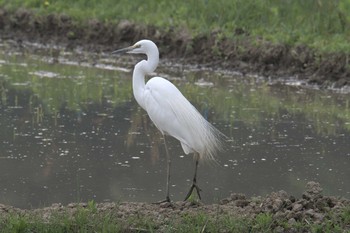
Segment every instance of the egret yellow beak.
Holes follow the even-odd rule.
[[[113,51],[112,54],[118,54],[127,53],[131,51],[135,48],[135,45],[131,46],[124,48]]]

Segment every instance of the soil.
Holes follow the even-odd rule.
[[[227,69],[247,73],[255,73],[270,78],[293,77],[321,87],[344,87],[350,85],[349,54],[319,54],[307,47],[302,45],[294,47],[281,44],[273,44],[262,40],[258,43],[253,43],[249,37],[249,33],[242,30],[236,30],[233,34],[238,37],[246,36],[247,40],[223,39],[218,39],[219,31],[193,38],[185,31],[166,31],[150,26],[137,25],[126,20],[116,24],[103,23],[96,20],[91,20],[84,24],[75,22],[68,16],[51,14],[46,16],[36,15],[30,11],[21,8],[15,12],[9,12],[0,8],[0,39],[14,41],[19,47],[24,41],[37,42],[46,45],[53,45],[58,44],[68,49],[81,48],[86,51],[101,52],[109,52],[127,45],[144,38],[148,38],[154,41],[159,45],[163,58],[170,59],[176,59],[177,63],[184,63],[216,69]],[[98,213],[111,213],[121,219],[127,219],[134,216],[147,216],[157,224],[160,233],[169,220],[175,221],[180,219],[184,214],[193,215],[203,212],[215,219],[219,213],[232,216],[253,217],[261,213],[270,213],[273,217],[276,232],[297,232],[292,226],[299,222],[322,223],[329,217],[328,213],[332,212],[334,216],[338,215],[344,207],[350,207],[350,200],[341,198],[322,196],[322,189],[318,183],[309,182],[301,198],[290,197],[285,191],[274,192],[264,197],[255,197],[249,198],[242,194],[233,193],[230,197],[222,200],[217,204],[206,205],[201,203],[181,202],[158,204],[124,202],[126,203],[100,203],[96,205]],[[67,212],[73,214],[80,208],[85,208],[88,204],[78,203],[65,206],[56,203],[49,207],[31,210],[24,210],[0,204],[0,217],[10,213],[31,214],[37,214],[45,219],[50,219],[51,214],[57,212]],[[287,228],[278,225],[279,220],[287,220],[289,224]]]
[[[230,216],[236,218],[253,218],[262,213],[270,214],[272,217],[272,225],[269,227],[275,232],[309,232],[301,227],[300,223],[307,225],[313,224],[320,225],[328,221],[333,221],[333,224],[337,224],[336,220],[341,218],[342,209],[350,207],[350,200],[322,195],[322,189],[319,183],[313,182],[309,182],[306,186],[306,191],[302,194],[301,198],[296,198],[287,194],[285,191],[274,192],[264,197],[258,197],[248,198],[243,194],[234,193],[229,197],[222,200],[217,204],[211,204],[207,205],[196,202],[180,202],[156,204],[137,202],[105,203],[96,204],[96,214],[109,214],[115,217],[122,222],[130,222],[125,230],[128,232],[148,232],[147,229],[136,228],[130,221],[130,219],[146,218],[154,223],[158,232],[164,232],[169,226],[169,222],[173,223],[180,222],[184,216],[194,216],[203,213],[210,219],[214,221],[218,219],[218,215],[225,216]],[[46,222],[50,222],[51,216],[56,216],[60,213],[67,213],[72,216],[79,210],[87,208],[89,204],[85,203],[73,203],[66,206],[59,204],[54,204],[49,207],[39,209],[29,210],[18,209],[10,206],[0,205],[0,217],[15,213],[22,215],[38,216]],[[343,229],[346,233],[350,228],[350,224]],[[221,232],[227,232],[223,228]],[[280,224],[285,222],[289,224]]]
[[[210,34],[193,37],[185,29],[179,30],[163,30],[152,26],[138,25],[126,20],[121,21],[117,24],[102,22],[92,19],[85,23],[77,22],[68,16],[62,14],[36,15],[31,11],[24,9],[19,9],[14,12],[9,12],[0,7],[0,38],[14,40],[20,46],[23,41],[37,42],[47,45],[54,45],[58,44],[68,49],[80,47],[87,51],[100,52],[104,51],[109,52],[133,43],[141,39],[148,38],[156,42],[160,49],[162,58],[176,59],[176,63],[186,64],[238,71],[242,73],[254,73],[271,79],[284,77],[288,78],[292,77],[305,81],[309,84],[315,84],[322,88],[339,88],[350,85],[350,77],[349,54],[341,53],[318,53],[304,45],[292,46],[281,44],[271,43],[259,38],[252,38],[249,33],[241,29],[237,29],[232,32],[233,39],[221,38],[220,30],[214,31]]]

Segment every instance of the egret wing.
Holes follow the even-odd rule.
[[[204,118],[196,109],[182,94],[172,83],[165,79],[158,77],[156,77],[149,80],[146,85],[144,99],[145,97],[145,107],[151,119],[160,131],[174,137],[180,141],[186,154],[192,152],[198,152],[203,159],[214,159],[215,154],[221,147],[221,138],[222,134],[208,122]]]

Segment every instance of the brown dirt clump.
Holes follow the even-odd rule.
[[[111,51],[144,38],[148,38],[155,41],[160,47],[162,56],[171,59],[177,58],[177,62],[195,65],[200,65],[234,70],[244,73],[256,73],[270,78],[293,77],[304,80],[311,84],[327,87],[342,87],[350,84],[349,54],[340,53],[328,54],[321,54],[303,45],[295,46],[276,44],[250,37],[248,32],[241,30],[234,31],[232,39],[225,38],[219,39],[219,31],[213,32],[209,35],[204,35],[193,37],[184,29],[182,31],[164,30],[150,26],[138,25],[126,20],[116,23],[106,23],[93,19],[83,23],[78,23],[68,16],[63,14],[36,15],[31,11],[24,9],[19,9],[13,13],[0,8],[0,34],[2,39],[11,39],[20,43],[24,41],[33,41],[45,44],[59,44],[68,48],[82,47],[86,50],[95,51]]]

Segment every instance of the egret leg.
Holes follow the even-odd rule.
[[[186,201],[191,195],[194,189],[196,189],[197,194],[199,198],[200,200],[201,198],[200,193],[201,189],[198,187],[196,178],[197,174],[197,170],[199,161],[199,155],[197,152],[195,155],[196,159],[195,164],[195,169],[193,181],[192,185],[187,195],[186,196],[184,201]]]
[[[169,153],[167,146],[166,140],[165,138],[165,134],[164,137],[164,142],[166,154],[167,160],[167,173],[166,190],[166,197],[165,201],[168,202],[170,202],[169,192],[170,178],[170,169],[171,161]]]
[[[158,204],[168,202],[172,202],[170,201],[169,192],[170,176],[170,169],[171,161],[169,153],[167,146],[166,140],[165,137],[166,137],[165,135],[163,136],[165,149],[166,153],[167,165],[167,173],[166,190],[166,196],[165,200],[163,200],[155,203]]]

